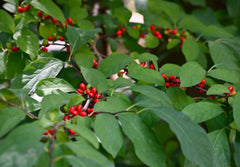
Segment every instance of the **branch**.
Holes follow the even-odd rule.
[[[55,139],[55,137],[59,127],[65,125],[66,124],[65,120],[64,122],[61,122],[54,126],[54,130],[51,138],[51,143],[49,149],[49,157],[50,155],[49,167],[52,167],[54,159],[53,155],[53,151]]]
[[[2,101],[9,105],[10,106],[17,108],[24,111],[30,118],[40,120],[40,118],[34,115],[29,111],[24,108],[19,106],[7,101],[8,100],[6,100],[2,98],[0,98],[0,101]]]
[[[97,112],[97,114],[105,113],[109,114],[114,115],[121,113],[130,112],[137,113],[139,111],[129,111],[123,110],[125,111],[113,112],[115,113],[107,112]],[[92,114],[92,113],[91,112],[91,114]],[[91,116],[91,115],[90,114],[90,116]]]
[[[91,98],[87,100],[82,110],[82,111],[86,111],[86,110],[89,106],[89,105],[92,100],[92,98]]]

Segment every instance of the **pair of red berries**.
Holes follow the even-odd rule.
[[[120,30],[116,31],[116,35],[118,36],[122,36],[126,29],[125,29],[123,26]]]
[[[51,36],[49,36],[48,39],[48,41],[53,41],[55,39]],[[62,41],[64,41],[64,38],[61,36],[59,36],[59,40]]]
[[[28,4],[24,6],[24,8],[20,6],[17,8],[17,9],[19,13],[23,13],[24,11],[28,11],[30,9],[30,5]]]

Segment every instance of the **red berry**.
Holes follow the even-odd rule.
[[[96,68],[98,65],[98,61],[97,63],[96,59],[93,58],[94,64],[93,63],[93,68]]]
[[[48,135],[48,131],[47,129],[44,133],[44,135]]]
[[[122,33],[123,32],[126,30],[123,26],[121,29]]]
[[[47,129],[48,133],[50,133],[52,135],[54,131],[53,129],[48,129],[48,131]]]
[[[19,47],[12,47],[12,51],[18,51],[19,49]]]
[[[65,24],[65,28],[67,28],[68,24],[66,22]]]
[[[87,93],[89,95],[91,92],[88,88],[86,91],[86,95]]]
[[[97,98],[101,98],[102,96],[102,94],[100,94],[96,93],[94,97]]]
[[[76,109],[79,113],[82,109],[84,107],[82,105],[78,105],[76,108]]]
[[[175,78],[175,76],[173,75],[171,75],[167,78],[170,80],[174,80]]]
[[[48,39],[49,41],[53,41],[53,37],[51,36],[49,36]]]
[[[117,32],[116,30],[116,35],[119,36],[120,36],[124,33],[123,32],[122,30],[118,30]]]
[[[38,17],[42,18],[43,16],[43,15],[42,11],[38,11],[37,13]]]
[[[67,118],[69,121],[70,117],[69,115],[65,115],[63,118],[64,122]]]
[[[153,31],[155,30],[155,26],[153,24],[150,26],[150,30]]]
[[[17,9],[19,13],[23,13],[24,11],[24,10],[20,5]]]
[[[41,49],[45,52],[48,52],[48,49],[45,47],[44,47]]]
[[[228,89],[230,92],[233,92],[233,86],[229,86]]]
[[[86,111],[82,111],[78,114],[83,117],[87,116],[87,112]]]
[[[204,79],[202,79],[200,83],[201,84],[205,84],[206,80]]]
[[[181,37],[181,42],[184,42],[186,38],[185,37]]]
[[[209,99],[214,99],[214,96],[210,96]]]
[[[99,99],[94,99],[94,104],[100,101]]]
[[[47,15],[43,18],[46,20],[50,19],[50,17],[51,16]]]
[[[83,94],[85,92],[81,89],[77,89],[77,91],[78,93]]]
[[[84,91],[86,89],[86,85],[83,83],[82,83],[79,85],[80,89]]]
[[[157,36],[161,33],[159,31],[155,31],[153,34],[156,36]]]
[[[67,51],[70,52],[70,47],[68,46],[66,46]]]
[[[166,82],[165,85],[167,88],[170,87],[170,83],[168,82]]]
[[[91,90],[92,93],[95,94],[97,93],[97,90],[94,86]]]
[[[154,70],[155,68],[153,64],[152,65],[151,63],[149,68]]]
[[[95,97],[94,96],[94,93],[91,92],[87,95],[91,98]]]
[[[91,108],[87,108],[86,111],[89,115],[92,111],[92,109]]]
[[[169,33],[171,33],[171,29],[170,30],[169,28],[165,30]]]
[[[141,66],[143,67],[147,64],[144,62],[140,64],[142,65]]]
[[[171,31],[171,34],[176,34],[177,32],[177,30],[175,29]]]
[[[64,41],[64,38],[61,36],[59,36],[60,41]]]
[[[59,22],[58,21],[57,19],[53,18],[52,17],[52,22],[55,23]]]
[[[137,30],[138,29],[136,25],[134,25],[131,27]]]
[[[180,79],[178,78],[175,79],[176,82],[180,82]]]
[[[69,132],[74,135],[76,132],[70,129],[68,129]]]
[[[144,38],[145,36],[145,34],[141,34],[140,37],[140,38]]]
[[[179,46],[180,49],[182,49],[182,45],[184,44],[180,43]]]
[[[199,89],[198,91],[199,93],[203,93],[203,91]]]
[[[161,74],[164,79],[166,79],[167,78],[165,74]]]
[[[160,34],[157,36],[155,36],[159,39],[163,38],[162,37],[162,35]]]
[[[30,5],[28,4],[24,7],[24,11],[28,11],[30,9]]]
[[[72,23],[72,18],[68,18],[67,20],[69,25],[73,24]]]
[[[69,110],[70,111],[71,110],[75,110],[75,106],[74,105],[70,107]]]

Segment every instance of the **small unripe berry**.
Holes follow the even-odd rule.
[[[232,95],[232,96],[237,94],[237,91],[233,91],[229,94],[231,95]]]
[[[17,9],[19,13],[23,13],[24,11],[24,10],[20,5]]]

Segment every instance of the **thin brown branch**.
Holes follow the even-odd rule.
[[[0,98],[1,101],[9,105],[10,106],[23,110],[30,118],[40,120],[40,118],[34,115],[29,111],[24,108],[10,102],[2,98]]]

